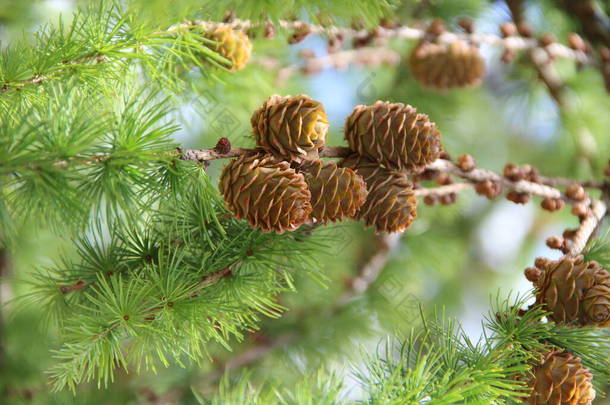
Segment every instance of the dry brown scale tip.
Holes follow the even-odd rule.
[[[502,194],[502,185],[500,182],[487,179],[476,183],[475,190],[478,194],[486,197],[489,199],[494,199],[498,197]]]
[[[530,201],[531,197],[531,194],[524,192],[519,192],[514,190],[510,190],[506,195],[506,197],[508,200],[517,204],[526,204]]]
[[[462,170],[466,172],[470,172],[476,168],[476,164],[475,160],[472,156],[468,154],[465,154],[458,157],[457,166]]]
[[[560,210],[565,206],[565,202],[562,199],[558,198],[544,198],[541,203],[541,208],[548,211],[552,212]]]
[[[577,216],[581,221],[585,219],[587,217],[589,210],[587,205],[583,203],[573,204],[571,211],[572,215]]]
[[[547,238],[546,243],[546,244],[549,248],[562,251],[563,253],[567,253],[568,251],[568,247],[565,239],[555,236],[554,236]]]
[[[563,231],[562,236],[564,239],[573,240],[576,235],[577,229],[567,229]]]
[[[579,183],[574,183],[567,187],[565,193],[567,197],[573,200],[582,202],[586,200],[588,196],[582,185],[578,184]]]
[[[526,175],[524,171],[518,166],[512,163],[507,163],[503,169],[503,173],[504,177],[505,177],[511,181],[515,182],[517,181],[524,180]]]

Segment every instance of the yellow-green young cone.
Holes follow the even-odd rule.
[[[367,226],[374,226],[377,232],[386,232],[390,233],[403,231],[411,225],[417,214],[417,200],[414,194],[413,185],[408,179],[407,174],[389,171],[378,164],[366,158],[354,154],[340,162],[340,166],[350,168],[363,177],[367,185],[368,195],[366,201],[359,211],[357,217],[363,220]]]
[[[318,149],[325,144],[328,127],[328,119],[322,104],[304,95],[282,97],[278,95],[273,95],[263,103],[261,107],[254,112],[251,118],[251,123],[256,144],[262,149],[279,157],[300,162],[306,156],[317,157]]]
[[[415,79],[423,85],[427,87],[439,90],[445,90],[454,88],[475,86],[480,84],[485,74],[485,64],[476,45],[462,41],[454,41],[450,43],[440,43],[424,40],[413,49],[409,59],[409,65]]]
[[[351,149],[359,154],[383,165],[388,169],[405,170],[414,170],[422,168],[437,159],[442,149],[439,132],[434,123],[430,121],[427,115],[417,113],[416,109],[409,105],[379,101],[370,106],[358,105],[347,118],[345,126],[345,137]]]
[[[230,162],[222,171],[219,187],[227,205],[236,218],[246,218],[251,226],[260,229],[265,232],[275,232],[280,234],[286,231],[294,231],[308,219],[312,209],[310,201],[311,196],[303,175],[290,168],[289,162],[277,161],[271,156],[258,154],[244,155]]]
[[[539,365],[534,367],[529,385],[531,389],[531,393],[527,403],[531,405],[591,405],[596,395],[592,383],[592,375],[589,370],[582,365],[580,359],[569,353],[554,351],[546,354]]]
[[[217,26],[204,33],[204,37],[216,42],[216,44],[209,46],[215,51],[228,60],[233,64],[228,68],[235,71],[243,69],[247,64],[251,55],[252,49],[252,44],[248,36],[244,32],[234,29],[229,26]]]
[[[558,261],[550,261],[537,273],[535,278],[529,277],[536,287],[536,303],[544,306],[546,310],[550,311],[549,318],[558,323],[605,328],[610,327],[610,274],[595,261],[585,262],[582,256],[574,258],[564,258]]]
[[[336,163],[332,162],[325,163],[320,160],[308,161],[301,169],[311,193],[311,201],[313,209],[311,217],[324,224],[354,217],[359,209],[365,202],[368,194],[364,180],[351,169],[338,167]]]

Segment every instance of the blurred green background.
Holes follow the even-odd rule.
[[[360,387],[351,374],[361,363],[363,351],[374,351],[383,337],[404,333],[419,321],[419,304],[422,308],[445,307],[448,314],[458,318],[472,337],[480,335],[482,315],[488,311],[491,296],[531,290],[521,272],[539,256],[555,258],[561,254],[545,247],[544,239],[578,223],[567,209],[553,215],[539,208],[538,199],[523,207],[501,199],[491,202],[468,191],[453,206],[420,206],[417,222],[404,234],[380,276],[365,293],[343,300],[347,285],[376,248],[376,235],[358,223],[346,223],[325,229],[333,246],[318,258],[328,278],[323,285],[305,275],[297,275],[296,292],[278,298],[289,310],[280,319],[264,320],[261,328],[242,343],[235,342],[232,352],[220,346],[210,348],[211,358],[202,364],[161,369],[157,375],[119,374],[109,389],[99,390],[94,385],[81,387],[77,397],[67,392],[50,394],[44,372],[52,361],[50,350],[54,348],[53,331],[42,330],[36,308],[16,312],[11,305],[2,306],[0,334],[0,404],[197,404],[191,387],[205,399],[214,394],[226,365],[232,377],[239,378],[242,368],[249,367],[254,382],[276,380],[289,387],[302,378],[302,374],[325,366],[345,377],[345,396],[358,399]],[[403,56],[399,64],[374,68],[351,66],[341,70],[329,68],[313,75],[295,74],[286,83],[278,83],[277,71],[264,66],[265,58],[276,58],[282,67],[300,63],[299,51],[310,48],[318,57],[326,53],[326,40],[314,35],[297,45],[286,46],[287,32],[279,31],[275,40],[255,39],[252,61],[246,69],[237,73],[217,72],[221,80],[212,86],[193,72],[191,90],[177,97],[177,113],[171,118],[183,127],[175,139],[192,148],[211,148],[219,137],[228,137],[234,146],[252,146],[249,136],[249,116],[270,94],[307,94],[324,104],[332,125],[329,145],[342,145],[342,123],[355,105],[384,100],[408,103],[430,116],[442,132],[445,149],[454,157],[469,152],[481,167],[500,171],[506,162],[534,164],[545,175],[587,179],[600,178],[610,150],[610,100],[599,73],[591,69],[578,70],[571,61],[560,60],[555,64],[567,86],[568,107],[560,111],[528,63],[520,58],[508,65],[499,61],[500,50],[482,45],[488,71],[483,86],[439,94],[422,88],[412,77],[404,61],[414,42],[394,38],[387,45]],[[498,33],[498,25],[510,18],[504,1],[451,0],[400,2],[394,12],[404,24],[439,16],[453,29],[461,16],[474,18],[479,32]],[[60,15],[69,16],[81,2],[65,0],[0,0],[0,41],[2,46],[32,35],[43,24],[55,24]],[[22,230],[20,248],[11,258],[0,258],[3,276],[27,276],[33,269],[52,262],[62,251],[70,249],[70,241],[36,227]],[[577,26],[556,8],[554,1],[527,1],[526,16],[539,34],[550,30],[562,41]],[[193,1],[133,0],[129,5],[140,10],[142,17],[158,20],[160,25],[178,22],[199,5]],[[357,1],[351,11],[328,2],[339,23],[348,23],[351,16],[359,13]],[[20,284],[1,283],[0,298],[5,303],[22,292]],[[214,9],[204,9],[204,16],[219,18],[236,2],[219,2]],[[291,11],[307,18],[309,10],[299,10],[303,2],[287,2],[277,15]],[[216,179],[224,162],[214,161],[207,172]],[[242,18],[262,5],[249,7],[244,1]]]

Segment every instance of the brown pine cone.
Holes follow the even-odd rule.
[[[340,161],[340,166],[351,168],[364,178],[367,185],[368,195],[365,203],[361,208],[358,214],[358,218],[363,220],[367,226],[375,226],[377,232],[386,232],[390,233],[403,231],[411,225],[417,214],[417,200],[414,194],[413,187],[406,174],[393,172],[381,167],[377,163],[355,154]]]
[[[322,104],[304,95],[282,97],[277,95],[273,95],[265,101],[261,107],[254,112],[251,118],[251,124],[257,145],[265,151],[286,159],[301,161],[303,157],[308,156],[317,157],[318,148],[324,146],[329,125],[326,113]]]
[[[421,168],[437,159],[442,148],[440,140],[440,134],[435,125],[425,114],[418,114],[412,106],[399,103],[393,103],[378,101],[370,106],[358,105],[347,118],[345,126],[345,137],[351,149],[362,156],[384,165],[389,169],[404,170],[412,170]]]
[[[532,391],[527,402],[531,405],[590,405],[595,398],[596,394],[592,384],[592,375],[589,370],[583,366],[580,359],[569,353],[557,351],[553,351],[546,354],[539,365],[534,367],[529,385]]]
[[[226,165],[221,174],[219,187],[227,205],[237,219],[246,218],[252,227],[258,228],[265,232],[273,231],[280,234],[286,231],[294,231],[307,220],[312,210],[310,199],[311,195],[303,175],[290,168],[289,162],[277,161],[269,155],[253,154],[243,155]]]
[[[558,261],[551,261],[537,263],[537,267],[541,270],[539,277],[534,282],[536,289],[536,303],[545,307],[550,313],[549,318],[558,323],[569,324],[573,323],[582,326],[591,326],[603,328],[610,327],[610,274],[595,261],[585,262],[582,256],[575,258],[564,258]]]
[[[364,180],[351,169],[338,167],[336,163],[332,162],[325,163],[320,160],[305,163],[302,169],[306,182],[311,193],[312,212],[311,217],[324,224],[331,222],[339,221],[345,217],[350,218],[355,216],[358,210],[365,202],[368,194]]]
[[[247,34],[239,30],[235,30],[229,26],[219,26],[209,30],[203,34],[204,37],[217,43],[209,47],[233,63],[229,68],[235,71],[243,69],[247,64],[251,55],[252,49],[252,44]]]
[[[415,79],[425,86],[439,90],[445,90],[453,88],[475,86],[481,83],[485,73],[485,64],[476,45],[459,40],[449,43],[442,43],[434,41],[422,40],[413,50],[409,59],[409,64]]]

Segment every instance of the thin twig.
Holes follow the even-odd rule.
[[[377,237],[377,246],[375,251],[369,258],[360,268],[357,276],[350,281],[349,286],[340,297],[338,301],[338,306],[344,306],[354,297],[363,293],[368,290],[378,277],[390,258],[393,251],[396,249],[403,234],[401,233],[393,233],[391,234],[382,234]]]
[[[457,183],[453,184],[436,187],[430,188],[425,188],[415,189],[414,193],[416,197],[423,197],[432,196],[441,197],[445,195],[449,195],[458,193],[467,189],[471,189],[474,185],[471,183]]]
[[[591,201],[590,209],[587,215],[578,228],[570,246],[568,255],[575,256],[581,253],[608,211],[605,203],[600,200],[595,199]]]
[[[459,33],[445,32],[436,39],[441,42],[450,43],[461,40],[501,47],[510,50],[525,51],[540,47],[536,39],[517,36],[505,38],[493,34],[467,33]],[[280,20],[279,25],[282,29],[291,30],[307,28],[309,33],[331,37],[340,35],[346,38],[365,38],[371,36],[371,31],[364,29],[356,29],[348,27],[324,26],[297,21]],[[396,38],[418,40],[427,36],[424,29],[406,26],[399,26],[395,28],[385,28],[380,26],[375,28],[375,38]],[[562,44],[555,43],[545,48],[552,57],[570,59],[583,64],[595,64],[594,60],[584,52],[574,50]],[[185,27],[189,25],[201,25],[205,27],[214,26],[230,26],[234,28],[246,29],[261,26],[268,23],[256,23],[246,20],[234,19],[232,22],[224,23],[205,21],[194,21],[180,26]]]
[[[425,168],[456,175],[473,183],[478,183],[487,180],[499,182],[507,189],[522,193],[527,193],[545,198],[562,199],[569,203],[577,203],[568,198],[559,190],[550,184],[557,184],[563,186],[566,182],[577,183],[590,188],[604,188],[606,183],[586,181],[582,182],[560,178],[543,177],[541,183],[523,180],[519,181],[512,181],[494,172],[484,169],[476,168],[470,171],[464,171],[449,160],[439,159],[430,164]],[[251,153],[262,153],[260,149],[232,148],[228,153],[219,153],[214,149],[194,150],[190,149],[179,151],[182,159],[203,162],[219,159],[232,158]],[[348,147],[336,146],[327,146],[320,149],[319,156],[323,158],[344,158],[354,153]],[[461,191],[467,187],[462,185],[452,185]],[[417,191],[419,195],[424,196],[429,192]]]

